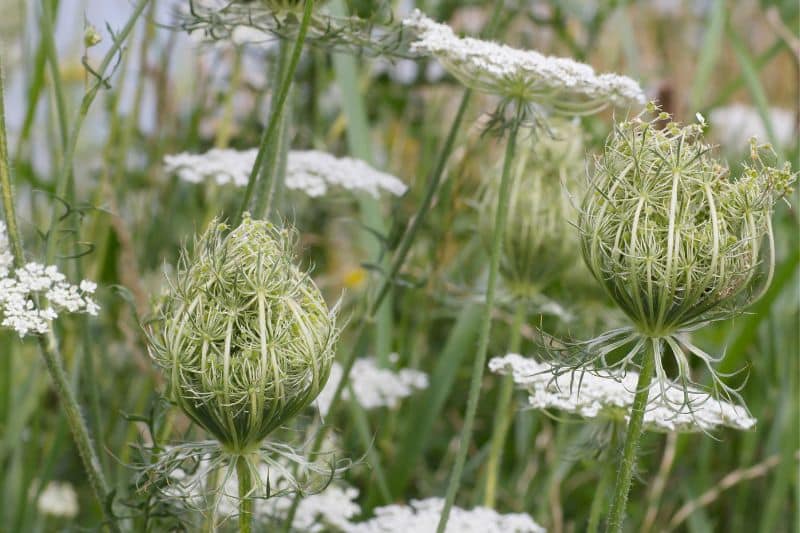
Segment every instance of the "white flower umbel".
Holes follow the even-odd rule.
[[[498,43],[472,38],[459,38],[450,26],[433,21],[417,9],[402,23],[416,33],[418,39],[411,44],[412,52],[436,57],[448,71],[467,87],[517,101],[540,104],[566,114],[579,114],[594,113],[610,104],[621,106],[645,104],[645,95],[637,82],[627,77],[609,73],[597,74],[591,66],[566,58],[544,55],[532,50],[520,50]]]
[[[65,276],[54,266],[46,266],[36,263],[29,263],[13,271],[13,260],[8,248],[8,240],[5,225],[0,222],[0,326],[11,328],[23,337],[29,334],[43,334],[47,332],[51,321],[57,318],[59,312],[64,311],[72,313],[83,312],[93,315],[97,314],[99,307],[92,297],[96,287],[95,283],[85,280],[77,286],[68,283]]]
[[[634,400],[639,374],[633,371],[621,372],[599,370],[571,371],[546,362],[539,362],[514,353],[501,357],[495,357],[489,361],[489,369],[497,374],[512,375],[515,383],[529,393],[529,405],[535,409],[555,409],[576,414],[585,418],[627,419]],[[644,426],[653,431],[668,432],[683,432],[710,431],[722,426],[743,430],[751,429],[757,423],[743,407],[710,397],[707,393],[675,384],[662,389],[658,382],[651,385],[647,409],[644,416]]]
[[[713,109],[709,115],[712,135],[725,149],[736,152],[743,151],[748,147],[751,138],[768,139],[769,135],[762,118],[758,111],[751,106],[737,103]],[[797,143],[797,128],[795,114],[792,110],[772,107],[767,110],[774,135],[774,143],[781,147],[789,147]]]
[[[375,517],[367,521],[353,524],[346,529],[346,533],[435,533],[445,501],[437,497],[421,500],[411,500],[409,505],[389,505],[375,509]],[[521,513],[501,514],[490,508],[478,507],[468,510],[453,507],[446,529],[446,533],[544,533],[545,529],[535,523],[529,515]]]
[[[428,377],[425,373],[411,369],[402,369],[395,371],[380,367],[376,359],[371,357],[356,360],[349,376],[349,383],[359,404],[366,409],[372,409],[382,407],[394,408],[399,404],[400,400],[411,395],[414,391],[427,388],[428,384]],[[335,361],[327,383],[317,398],[317,404],[322,414],[327,414],[333,396],[342,376],[342,367]],[[349,398],[349,392],[346,388],[343,392],[343,398]]]
[[[288,189],[301,191],[311,197],[319,197],[325,195],[332,188],[340,188],[350,191],[365,192],[377,198],[382,191],[397,196],[403,196],[408,188],[398,177],[377,170],[361,160],[348,157],[338,158],[325,152],[314,150],[304,151],[289,151],[285,184]],[[257,149],[240,151],[231,149],[214,149],[202,154],[183,153],[174,155],[167,155],[164,160],[166,173],[175,174],[181,179],[191,183],[199,183],[212,178],[218,185],[233,184],[240,187],[246,186],[257,155]]]
[[[46,486],[39,496],[37,503],[37,507],[40,513],[54,517],[67,518],[73,518],[79,513],[79,508],[77,495],[72,485],[67,482],[50,481]]]

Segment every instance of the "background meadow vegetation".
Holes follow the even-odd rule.
[[[18,215],[29,259],[44,258],[48,240],[54,242],[60,268],[73,280],[90,279],[98,282],[99,317],[66,316],[55,325],[70,380],[98,448],[104,473],[132,514],[143,507],[130,468],[152,412],[164,439],[202,433],[159,401],[163,383],[148,355],[143,329],[184,245],[216,215],[235,213],[243,190],[235,187],[186,183],[164,171],[164,155],[221,147],[250,148],[258,145],[269,103],[271,46],[201,43],[174,26],[177,0],[151,0],[108,69],[113,71],[86,112],[66,195],[56,195],[55,178],[87,88],[95,81],[82,62],[96,68],[129,16],[134,3],[123,0],[1,0],[0,52],[5,72],[7,124]],[[483,134],[493,99],[474,95],[429,214],[383,309],[368,326],[368,346],[359,346],[359,356],[372,355],[387,366],[415,368],[429,374],[429,385],[391,409],[340,409],[324,421],[336,431],[339,454],[360,460],[344,477],[358,489],[365,517],[378,505],[444,494],[458,441],[480,316],[488,253],[478,231],[480,193],[486,180],[498,179],[504,142]],[[799,169],[798,130],[799,15],[797,1],[506,1],[497,35],[509,45],[566,56],[633,77],[679,121],[693,122],[698,111],[710,122],[709,134],[735,170],[748,152],[745,141],[751,132],[774,144],[780,157]],[[464,90],[431,62],[334,54],[321,47],[306,47],[290,98],[290,146],[358,157],[401,178],[410,188],[403,197],[375,199],[340,193],[319,198],[288,196],[280,214],[300,229],[300,257],[331,305],[341,299],[339,357],[354,349],[355,331],[368,295],[384,279],[382,266],[419,203]],[[747,370],[742,394],[758,424],[753,431],[718,430],[713,435],[645,433],[628,511],[630,527],[645,531],[787,532],[800,530],[798,473],[800,398],[798,197],[795,192],[788,205],[781,201],[774,217],[778,256],[772,288],[746,314],[696,332],[694,342],[713,354],[726,353],[721,371]],[[0,328],[0,531],[70,531],[96,528],[101,519],[36,343]],[[503,512],[527,512],[550,532],[583,531],[604,463],[608,427],[555,413],[522,410],[512,415],[500,465],[494,507]],[[537,327],[563,338],[586,339],[623,322],[576,256],[575,263],[526,306],[520,353],[539,355]],[[485,503],[486,465],[502,378],[485,374],[475,430],[457,502],[463,508]],[[448,21],[459,31],[476,34],[487,24],[492,1],[441,1],[415,3],[436,20]],[[69,482],[77,491],[80,511],[72,520],[45,515],[35,502],[51,480]],[[581,119],[588,172],[611,126],[613,111]],[[515,308],[501,295],[490,341],[489,356],[507,353]],[[311,408],[284,434],[295,441],[317,420]],[[96,27],[103,41],[86,50],[83,38],[88,23]],[[373,0],[335,4],[362,14],[376,9]],[[415,2],[402,0],[394,5],[396,13],[408,13]],[[739,104],[750,108],[749,119],[731,118]]]

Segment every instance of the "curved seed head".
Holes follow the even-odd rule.
[[[776,200],[788,191],[795,177],[788,163],[780,168],[770,166],[770,146],[753,144],[750,160],[739,177],[733,179],[726,164],[712,157],[711,146],[702,141],[702,125],[683,126],[672,122],[660,130],[655,122],[671,118],[663,112],[650,122],[639,117],[617,124],[607,140],[602,155],[598,158],[590,189],[583,200],[579,222],[582,252],[590,271],[641,332],[649,336],[663,336],[706,320],[740,310],[753,301],[768,283],[773,267],[771,215]],[[768,243],[769,254],[762,254],[764,240]]]
[[[192,253],[184,253],[179,271],[163,304],[158,324],[151,329],[149,352],[167,376],[167,396],[194,421],[208,431],[229,451],[243,453],[252,450],[273,430],[313,401],[328,379],[337,335],[334,312],[329,310],[313,281],[293,263],[293,231],[245,216],[241,225],[228,233],[229,227],[215,220],[196,242]]]

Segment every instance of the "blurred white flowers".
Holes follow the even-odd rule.
[[[529,393],[529,405],[536,409],[556,409],[572,413],[587,418],[627,419],[634,399],[639,374],[632,371],[623,374],[606,371],[567,371],[547,362],[539,362],[513,353],[502,357],[495,357],[488,363],[492,372],[505,375],[512,375],[515,383]],[[757,423],[743,407],[710,397],[707,393],[675,384],[662,390],[657,382],[651,386],[647,409],[644,416],[644,424],[650,431],[673,432],[710,431],[722,425],[741,430],[749,429]]]
[[[428,377],[425,373],[411,369],[402,369],[395,371],[380,367],[375,358],[369,357],[356,360],[349,376],[349,384],[359,404],[366,409],[372,409],[382,407],[394,408],[399,404],[400,400],[409,396],[416,390],[428,388]],[[328,381],[316,400],[318,407],[323,415],[327,414],[333,396],[342,376],[342,367],[334,361]],[[349,392],[346,388],[343,392],[343,398],[349,397]]]
[[[67,482],[50,481],[46,486],[39,496],[37,503],[37,507],[40,513],[55,517],[68,518],[73,518],[78,514],[79,508],[77,495],[72,485]]]
[[[31,262],[16,270],[12,268],[12,257],[8,248],[8,240],[5,224],[0,223],[0,310],[0,325],[14,329],[22,338],[30,333],[41,334],[48,332],[50,322],[56,319],[60,310],[72,313],[83,312],[96,316],[99,308],[92,296],[96,289],[96,284],[87,280],[81,281],[78,287],[66,281],[66,277],[54,266],[45,266],[39,263]],[[46,299],[46,307],[39,307],[42,299]]]
[[[439,498],[430,498],[422,500],[411,500],[409,505],[390,505],[374,509],[375,517],[367,521],[353,524],[346,529],[346,533],[432,533],[436,531],[440,516],[443,508],[444,500]],[[533,521],[529,515],[521,513],[500,514],[490,508],[479,507],[469,510],[453,507],[446,529],[446,533],[544,533],[544,529]]]
[[[743,151],[748,148],[751,138],[765,139],[770,138],[760,114],[751,106],[737,103],[726,106],[716,108],[712,110],[709,117],[712,128],[711,133],[720,144],[729,151],[736,152]],[[768,112],[776,143],[780,147],[789,147],[798,140],[797,119],[793,110],[771,107]]]
[[[624,106],[645,103],[645,95],[638,83],[630,78],[614,74],[596,74],[592,67],[567,58],[547,56],[532,50],[520,50],[498,43],[472,38],[459,38],[449,25],[434,22],[417,9],[402,23],[417,34],[417,40],[412,42],[411,50],[417,54],[435,56],[448,71],[466,86],[481,91],[524,102],[544,105],[558,112],[569,114],[594,113],[610,104]]]
[[[408,188],[398,177],[376,170],[362,160],[346,157],[338,158],[325,152],[315,150],[289,151],[285,184],[288,189],[301,191],[311,197],[319,197],[325,195],[330,188],[340,188],[350,191],[365,192],[377,198],[382,191],[397,196],[402,196]],[[246,186],[257,155],[257,149],[240,151],[231,149],[213,149],[203,154],[184,153],[164,156],[165,170],[168,174],[176,174],[180,179],[192,183],[200,183],[207,179],[211,179],[221,186],[230,183],[240,187]]]

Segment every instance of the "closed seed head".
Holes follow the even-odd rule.
[[[184,253],[180,270],[163,305],[160,322],[151,331],[151,355],[167,374],[167,394],[190,418],[208,431],[230,452],[245,453],[258,446],[269,433],[313,401],[327,380],[333,360],[336,335],[335,314],[328,309],[315,283],[293,263],[294,235],[291,230],[245,216],[241,225],[229,233],[226,225],[214,220],[207,231],[196,241],[193,253]]]

